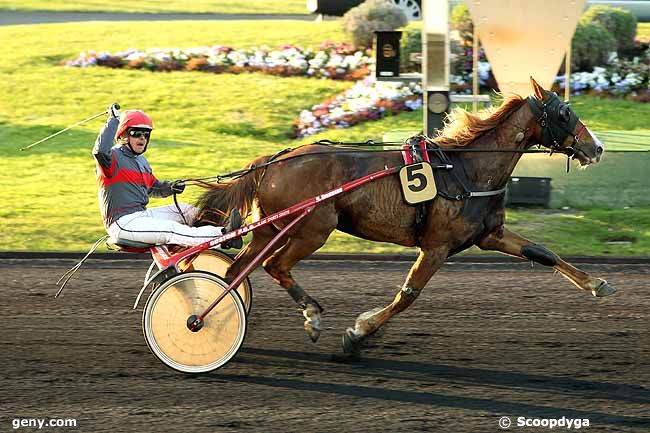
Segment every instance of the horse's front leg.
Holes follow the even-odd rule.
[[[593,277],[585,272],[578,269],[561,259],[558,255],[544,247],[533,242],[509,230],[503,226],[499,226],[476,244],[482,249],[487,250],[493,250],[524,259],[531,260],[546,266],[551,266],[579,288],[583,290],[591,292],[594,297],[602,297],[610,295],[616,292],[615,288],[602,279]]]
[[[447,257],[448,251],[447,247],[441,247],[431,250],[422,249],[417,260],[412,266],[404,284],[395,296],[391,304],[383,308],[379,308],[368,311],[358,316],[354,328],[348,328],[343,336],[343,351],[349,355],[358,355],[363,342],[366,338],[375,332],[392,317],[404,310],[415,300],[432,276],[444,263]]]

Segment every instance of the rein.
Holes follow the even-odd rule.
[[[334,151],[305,153],[286,157],[281,159],[276,159],[280,156],[308,145],[318,144],[329,146],[347,146],[351,147],[380,146],[401,146],[405,143],[395,142],[377,142],[370,140],[363,142],[337,142],[326,139],[293,148],[286,148],[272,156],[267,162],[260,164],[253,164],[246,168],[221,175],[184,179],[188,184],[205,185],[207,180],[213,180],[219,183],[226,179],[235,179],[257,170],[266,169],[268,166],[293,159],[315,155],[329,155],[355,153],[403,152],[401,148],[376,150],[366,149],[338,149]],[[446,157],[445,152],[468,152],[491,153],[541,153],[552,154],[552,151],[540,149],[525,150],[521,149],[476,149],[454,148],[441,148],[426,136],[420,135],[419,137],[434,145],[434,148],[428,148],[426,152],[434,152],[443,163],[453,167],[450,160]],[[471,191],[453,169],[449,171],[463,190],[463,194],[450,195],[440,190],[438,194],[449,200],[459,201],[466,198],[495,196],[505,192],[507,185],[497,190],[487,191]]]
[[[454,148],[439,148],[446,152],[468,152],[491,153],[561,153],[563,152],[540,149],[530,149],[526,150],[522,149],[475,149],[460,147],[456,147]],[[349,142],[333,141],[325,139],[309,144],[316,144],[338,146],[340,145],[352,147],[379,146],[400,146],[404,144],[403,142],[374,142],[372,139],[365,142]],[[387,149],[377,150],[363,150],[356,150],[356,152],[387,152],[402,151],[400,150]],[[435,144],[431,139],[421,134],[420,136],[430,143]],[[326,152],[329,153],[336,153],[334,152]]]
[[[294,148],[286,148],[274,155],[271,161],[261,164],[254,164],[246,168],[219,175],[182,179],[184,183],[200,185],[206,181],[212,180],[219,184],[222,180],[241,177],[253,171],[263,169],[271,165],[297,158],[315,155],[329,155],[349,153],[356,153],[401,152],[401,149],[382,149],[378,150],[364,149],[347,150],[343,149],[325,152],[316,152],[294,155],[281,159],[273,159],[280,155],[293,151],[308,145],[344,146],[353,147],[378,146],[400,146],[405,143],[397,142],[377,142],[370,140],[363,142],[347,142],[326,140],[321,140]],[[540,149],[475,149],[453,148],[439,148],[445,152],[492,153],[543,153],[547,154],[560,153],[548,150]],[[436,149],[428,149],[428,151],[432,151]]]
[[[537,153],[545,153],[549,154],[560,153],[567,155],[567,174],[570,168],[570,159],[577,152],[576,147],[587,128],[582,122],[579,130],[573,137],[573,143],[567,147],[562,147],[561,142],[574,133],[555,122],[551,122],[551,117],[558,121],[557,117],[566,115],[570,117],[564,122],[574,127],[580,121],[566,103],[561,102],[557,95],[553,94],[548,104],[531,97],[526,98],[531,109],[538,119],[538,123],[542,129],[544,144],[550,149],[474,149],[462,147],[450,148],[441,148],[430,138],[420,133],[418,137],[433,145],[433,149],[427,149],[427,152],[436,152],[443,161],[449,161],[443,154],[449,152],[476,153],[514,153],[518,154]],[[226,179],[235,179],[257,170],[262,169],[274,164],[296,158],[314,155],[327,155],[360,152],[401,152],[402,148],[394,149],[363,149],[347,150],[343,149],[334,151],[305,153],[286,157],[282,159],[276,159],[280,156],[307,145],[303,145],[296,148],[286,148],[272,156],[266,163],[253,165],[243,169],[220,175],[185,179],[182,181],[200,185],[210,180],[219,183]],[[404,142],[376,142],[372,140],[367,140],[363,142],[346,142],[323,139],[309,144],[314,145],[357,147],[375,147],[402,146]],[[556,132],[564,133],[564,137],[558,141]],[[469,193],[468,189],[461,183],[464,189]]]

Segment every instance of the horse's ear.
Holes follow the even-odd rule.
[[[536,82],[532,76],[530,78],[532,88],[533,88],[534,95],[537,99],[541,101],[545,101],[548,97],[548,92],[544,89]]]

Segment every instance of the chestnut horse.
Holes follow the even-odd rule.
[[[440,194],[426,205],[427,215],[423,225],[415,227],[416,209],[404,202],[398,176],[388,176],[319,204],[313,212],[291,230],[264,259],[263,268],[300,306],[306,319],[305,329],[315,343],[320,334],[322,308],[292,277],[291,270],[299,261],[309,256],[321,247],[335,229],[369,240],[395,243],[404,246],[420,246],[419,255],[390,305],[363,313],[343,335],[343,348],[346,353],[357,353],[364,339],[376,331],[392,317],[410,305],[447,258],[474,245],[553,267],[580,289],[600,298],[617,291],[604,280],[595,278],[567,263],[550,250],[505,228],[504,194],[469,196],[449,176],[447,185],[438,185],[438,191],[447,188],[452,194]],[[441,149],[456,149],[453,155],[454,170],[460,170],[469,189],[476,192],[497,191],[504,188],[522,153],[516,150],[525,150],[536,144],[567,154],[584,166],[598,162],[605,148],[576,116],[569,106],[552,93],[544,90],[531,78],[534,94],[525,99],[518,96],[508,97],[499,108],[474,115],[456,108],[442,134],[432,141]],[[254,170],[231,182],[211,186],[199,200],[203,221],[220,221],[224,211],[236,206],[243,215],[251,215],[254,221],[385,167],[402,166],[403,162],[398,152],[358,152],[319,145],[307,145],[277,157],[280,161],[261,170]],[[225,278],[234,278],[289,221],[279,220],[255,230],[251,241],[237,256]],[[499,149],[500,152],[457,152],[463,149]],[[265,164],[271,157],[265,156],[250,162],[256,165]],[[432,156],[440,151],[430,150]]]

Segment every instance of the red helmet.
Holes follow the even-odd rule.
[[[127,110],[121,113],[120,122],[115,137],[118,138],[129,128],[141,128],[153,130],[153,124],[150,118],[143,111],[137,110]]]

